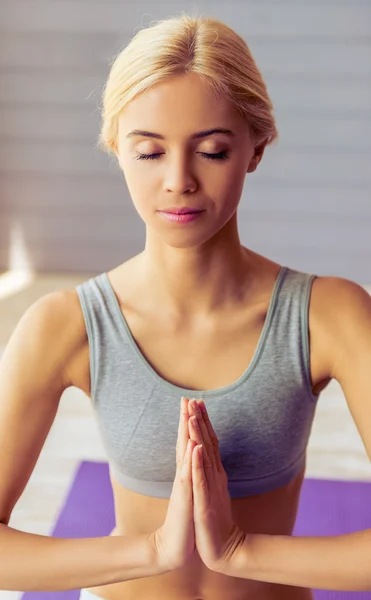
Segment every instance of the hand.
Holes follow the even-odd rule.
[[[164,524],[150,536],[154,546],[157,562],[162,572],[170,571],[183,566],[195,551],[195,537],[193,515],[192,470],[192,453],[195,443],[189,439],[188,426],[189,415],[188,410],[188,399],[182,397],[178,433],[176,449],[176,474]]]
[[[222,571],[231,560],[238,549],[244,542],[246,534],[234,521],[232,513],[231,501],[228,489],[228,478],[223,466],[219,451],[219,442],[211,423],[203,401],[198,402],[193,400],[188,403],[189,417],[189,437],[195,444],[192,455],[192,477],[195,531],[197,551],[205,565],[210,569],[216,571]],[[200,452],[200,444],[203,444]]]

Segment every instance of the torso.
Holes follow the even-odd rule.
[[[259,276],[260,288],[249,302],[231,314],[208,324],[202,323],[169,325],[166,315],[149,315],[140,310],[131,286],[135,271],[135,257],[108,274],[132,334],[143,355],[161,377],[180,387],[197,390],[214,389],[232,384],[246,369],[255,351],[265,319],[272,291],[280,265],[260,256]],[[194,559],[184,568],[158,576],[91,588],[88,590],[106,600],[203,600],[247,600],[258,598],[262,600],[308,600],[313,598],[310,589],[279,585],[220,575],[207,569],[196,553]],[[248,532],[291,535],[294,528],[304,474],[304,470],[287,485],[271,492],[245,498],[232,499],[232,507],[236,523]],[[164,521],[169,500],[139,495],[124,488],[111,477],[117,525],[110,535],[123,535],[155,531]],[[309,313],[310,355],[312,390],[317,395],[329,382],[330,366],[326,364],[325,351],[316,320],[316,306],[320,304],[320,278],[313,283]],[[81,338],[69,367],[69,382],[90,396],[89,363],[89,351],[85,326],[76,292],[76,321]]]

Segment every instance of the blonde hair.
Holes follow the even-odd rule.
[[[182,13],[180,15],[155,22],[148,27],[138,31],[127,46],[114,59],[103,91],[101,115],[101,129],[98,142],[99,147],[108,153],[117,151],[118,121],[120,113],[130,101],[156,84],[172,77],[193,73],[201,77],[214,93],[226,96],[247,120],[256,144],[265,143],[270,144],[278,138],[272,103],[268,94],[266,85],[245,41],[227,25],[213,18],[192,16]]]

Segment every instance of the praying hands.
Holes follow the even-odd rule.
[[[196,551],[206,566],[210,569],[226,575],[281,584],[311,588],[339,590],[371,591],[370,563],[371,559],[371,529],[338,536],[305,537],[282,535],[250,534],[238,527],[233,519],[227,476],[221,461],[218,440],[203,402],[182,397],[176,449],[176,473],[165,522],[150,538],[155,550],[159,567],[164,572],[184,566]]]
[[[233,520],[231,505],[231,500],[228,490],[228,479],[222,463],[219,451],[219,442],[208,416],[207,410],[203,401],[192,400],[188,402],[189,428],[189,434],[192,445],[192,479],[196,546],[201,559],[207,567],[216,571],[226,567],[245,540],[246,534],[236,524]]]
[[[213,429],[203,402],[182,397],[176,449],[176,474],[165,522],[152,536],[157,558],[161,567],[167,570],[182,567],[195,552],[196,548],[202,561],[209,569],[217,571],[226,568],[240,545],[244,542],[246,535],[233,521],[227,476],[220,457],[217,437]]]

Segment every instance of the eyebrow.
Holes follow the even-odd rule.
[[[235,136],[234,132],[228,129],[222,128],[214,128],[203,131],[197,132],[191,136],[191,139],[197,139],[207,137],[216,134],[223,134],[227,135],[231,137]],[[136,136],[140,136],[147,137],[164,140],[164,136],[156,133],[143,130],[137,130],[137,129],[130,132],[126,137],[128,138]]]

